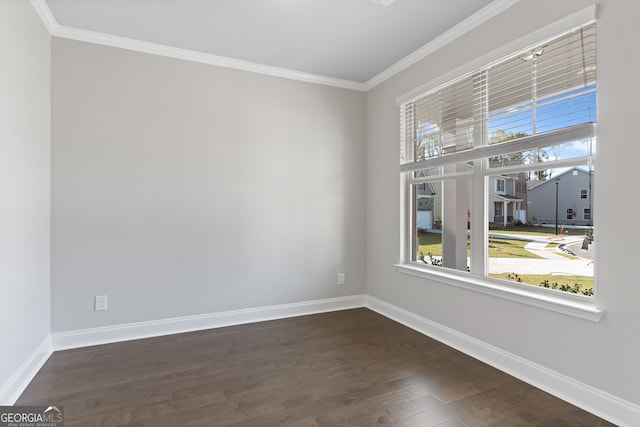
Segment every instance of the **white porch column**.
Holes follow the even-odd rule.
[[[508,201],[504,201],[503,204],[503,226],[507,227],[506,226],[507,224],[507,220],[508,204],[509,203]]]
[[[443,247],[443,266],[463,271],[467,271],[467,210],[469,203],[468,178],[465,177],[442,182],[444,191],[442,239]],[[456,148],[466,148],[468,144],[466,129],[454,133]],[[468,167],[465,163],[445,166],[445,172],[466,172]],[[464,123],[456,118],[456,128],[464,129]]]

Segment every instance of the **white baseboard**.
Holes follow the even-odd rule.
[[[344,297],[287,304],[168,319],[57,333],[48,336],[0,389],[0,405],[13,405],[26,387],[49,357],[53,351],[208,329],[355,308],[366,307],[458,350],[590,412],[617,425],[631,427],[640,425],[640,406],[627,401],[517,356],[376,298],[366,295]]]
[[[270,320],[348,309],[364,307],[365,295],[350,296],[262,307],[207,314],[166,319],[79,330],[51,334],[54,351],[123,341],[167,335]]]
[[[403,309],[371,296],[366,296],[365,303],[366,307],[415,330],[507,373],[521,380],[617,425],[631,427],[640,426],[640,406],[624,400],[605,392],[512,354]]]
[[[49,334],[46,337],[5,383],[0,388],[0,405],[7,406],[14,405],[17,400],[53,352],[52,347],[51,338]]]

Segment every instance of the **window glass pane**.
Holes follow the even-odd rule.
[[[440,267],[450,268],[462,271],[468,271],[470,242],[469,238],[471,213],[470,206],[470,180],[466,177],[446,180],[428,183],[424,189],[421,184],[413,184],[413,192],[415,200],[413,213],[415,237],[414,242],[413,261],[419,262]]]
[[[547,132],[582,123],[595,123],[596,119],[596,113],[595,84],[593,85],[584,87],[556,96],[539,100],[536,104],[535,112],[536,114],[535,120],[536,132],[539,133]]]
[[[502,110],[491,111],[489,115],[489,143],[493,144],[535,134],[548,132],[583,123],[596,123],[595,84],[590,86],[568,91],[560,95],[531,101]]]
[[[593,295],[593,168],[591,164],[596,154],[596,24],[589,24],[534,47],[496,62],[441,86],[401,106],[401,171],[409,174],[411,224],[409,230],[411,261],[468,272],[471,257],[477,265],[471,273],[516,282],[516,286],[533,285],[586,295]],[[469,254],[472,199],[475,218],[483,227],[474,228],[474,255]]]
[[[415,249],[413,256],[413,261],[420,261],[432,265],[441,265],[442,255],[442,182],[437,181],[424,184],[416,184],[413,186],[414,200],[414,217],[416,238],[414,243]]]
[[[413,104],[411,121],[415,128],[413,158],[417,161],[441,156],[447,154],[469,149],[473,147],[473,121],[475,104],[474,97],[480,90],[474,86],[474,77],[468,77],[424,96]]]
[[[490,176],[491,180],[505,179],[506,194],[489,193],[490,202],[494,205],[494,216],[489,218],[489,235],[487,240],[488,272],[490,277],[513,281],[523,284],[541,286],[586,295],[593,295],[593,253],[594,249],[591,190],[587,199],[580,198],[580,188],[592,188],[594,172],[588,165],[558,170],[539,170],[510,175]],[[578,217],[577,212],[584,212],[583,218]],[[536,179],[542,175],[545,179]]]
[[[595,101],[596,83],[596,36],[595,23],[560,37],[555,40],[493,65],[488,69],[489,107],[488,127],[490,144],[500,143],[516,138],[549,132],[580,124],[596,122],[596,105]]]
[[[536,149],[507,153],[489,158],[489,168],[494,169],[512,166],[531,165],[552,161],[573,159],[583,157],[596,156],[596,137],[572,141],[568,141]],[[532,170],[527,173],[529,180],[548,178],[549,170],[541,169],[537,170]],[[577,192],[581,189],[576,189]]]

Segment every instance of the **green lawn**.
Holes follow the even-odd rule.
[[[493,228],[489,230],[490,233],[511,234],[529,235],[550,237],[555,235],[555,227],[527,226],[512,226],[514,227],[498,228]],[[563,230],[563,235],[574,236],[582,236],[586,235],[586,229],[567,228]]]
[[[523,248],[529,241],[507,239],[503,238],[489,238],[489,257],[500,258],[518,258],[541,259],[545,259]]]
[[[564,252],[558,251],[554,252],[554,253],[563,257],[571,260],[575,260],[580,259],[580,257],[574,256]]]
[[[442,236],[440,233],[420,232],[419,231],[418,236],[419,243],[418,252],[425,255],[430,254],[434,256],[442,256]]]
[[[503,238],[491,238],[489,244],[489,257],[512,258],[520,258],[543,259],[523,248],[528,242],[521,240],[515,240]],[[419,243],[418,252],[424,255],[430,254],[434,256],[442,256],[442,245],[441,241],[442,235],[438,233],[420,232],[418,234]]]
[[[526,241],[503,238],[490,238],[489,249],[489,257],[510,258],[523,258],[540,259],[542,258],[524,249]],[[555,236],[555,227],[526,226],[516,226],[504,228],[491,228],[488,233],[513,234],[548,237]],[[434,256],[442,256],[441,233],[418,232],[419,245],[418,252],[425,255],[430,254]],[[585,229],[564,229],[564,235],[577,236],[583,236],[587,233]],[[557,246],[557,242],[548,244]],[[569,258],[574,258],[569,255],[564,254]]]
[[[589,294],[593,294],[593,277],[585,276],[542,275],[519,275],[511,273],[506,273],[502,274],[490,274],[490,277],[492,277],[524,283],[538,286],[542,286],[546,280],[548,287],[554,288],[555,285],[559,289],[563,286],[567,286],[579,291],[573,293]]]
[[[593,277],[583,276],[539,275],[520,275],[506,273],[504,274],[490,274],[491,277],[521,282],[527,284],[546,287],[580,294],[593,295]],[[502,258],[519,258],[544,259],[524,249],[527,241],[502,238],[489,238],[489,257]],[[418,232],[419,243],[418,252],[424,255],[442,256],[442,237],[441,233]],[[518,234],[541,235],[549,235],[549,233],[537,233],[533,230],[526,233],[514,227],[508,230]],[[576,259],[570,255],[558,252],[568,258]],[[490,230],[495,231],[506,234],[505,230]],[[550,243],[551,247],[558,247],[557,243]],[[553,235],[553,228],[550,234]],[[580,230],[583,234],[585,230]]]

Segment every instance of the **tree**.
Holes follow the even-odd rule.
[[[417,131],[417,139],[415,148],[416,150],[416,158],[421,159],[426,158],[439,157],[442,153],[441,136],[439,127],[426,122],[420,122]]]
[[[496,156],[489,158],[489,164],[500,164],[504,166],[514,164],[524,164],[526,159],[522,151]],[[527,134],[523,132],[507,132],[497,128],[491,135],[489,139],[489,144],[494,144],[516,139],[527,136]]]
[[[533,149],[528,151],[511,153],[493,157],[489,159],[490,164],[500,164],[504,166],[518,164],[533,164],[548,161],[549,155],[545,149]],[[490,144],[498,143],[516,139],[528,136],[525,132],[508,132],[497,128],[490,136]],[[537,170],[527,172],[527,180],[544,180],[551,177],[549,170]]]

